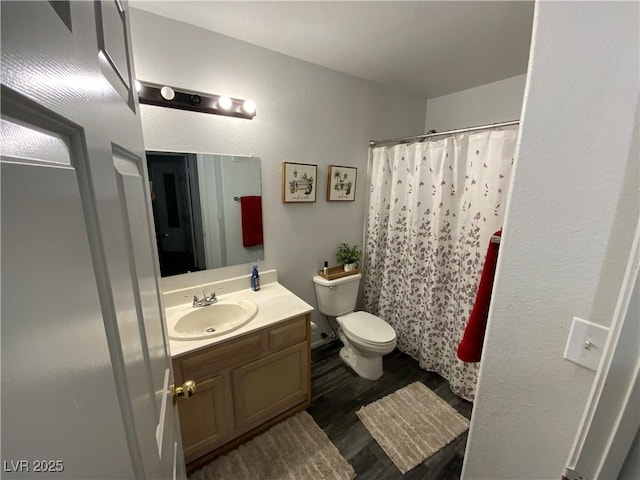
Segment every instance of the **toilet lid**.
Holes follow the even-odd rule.
[[[396,337],[395,331],[388,323],[376,316],[366,312],[361,311],[348,314],[340,317],[342,328],[348,333],[367,342],[384,344],[392,342]]]

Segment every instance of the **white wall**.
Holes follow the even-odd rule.
[[[232,199],[236,197],[255,195],[261,195],[261,175],[256,166],[255,159],[234,156],[230,161],[222,162],[220,182],[224,207],[224,216],[226,243],[227,263],[231,265],[246,263],[256,264],[258,260],[264,258],[264,245],[249,247],[244,247],[242,241],[241,203]]]
[[[233,265],[253,263],[264,259],[264,249],[263,244],[244,248],[242,238],[241,204],[233,198],[251,195],[261,196],[261,186],[260,159],[256,157],[247,157],[197,154],[197,162],[200,199],[204,231],[204,245],[207,269],[219,268],[223,265]]]
[[[257,104],[257,116],[253,121],[142,105],[142,121],[146,147],[150,149],[247,155],[253,154],[262,158],[262,177],[265,259],[260,268],[277,268],[280,282],[311,305],[317,304],[311,278],[326,260],[335,265],[335,250],[342,241],[361,245],[364,220],[368,140],[419,134],[423,128],[425,99],[398,94],[370,83],[315,65],[196,27],[132,9],[131,24],[137,77],[142,80],[210,93],[224,93],[242,98],[252,98]],[[281,165],[283,161],[318,164],[317,200],[315,204],[294,205],[281,203]],[[329,164],[358,167],[356,202],[325,202],[326,181]],[[250,273],[249,264],[183,276],[163,280],[163,289]],[[324,318],[314,311],[313,319],[326,331]]]
[[[428,99],[426,109],[425,132],[434,129],[441,131],[519,119],[521,113],[526,76],[522,74],[517,76],[439,97]]]
[[[573,315],[606,325],[610,323],[639,213],[638,160],[637,140],[639,15],[638,3],[582,2],[537,2],[533,38],[520,139],[501,248],[482,363],[462,477],[467,479],[560,478],[594,378],[594,373],[561,358]]]

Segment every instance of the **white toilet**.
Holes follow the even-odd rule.
[[[359,273],[334,280],[328,280],[320,276],[314,276],[313,281],[315,286],[318,308],[320,312],[330,317],[335,317],[339,326],[338,335],[344,346],[340,351],[340,356],[344,362],[352,368],[360,377],[371,380],[379,379],[383,375],[382,356],[389,353],[395,348],[397,340],[394,329],[381,318],[363,311],[354,312],[361,277]]]

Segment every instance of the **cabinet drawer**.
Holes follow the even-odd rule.
[[[283,325],[274,328],[269,331],[269,349],[272,351],[279,350],[306,340],[307,336],[307,324],[306,317],[300,317]]]
[[[268,342],[266,332],[254,334],[226,343],[216,345],[205,353],[197,354],[192,355],[178,361],[180,365],[179,371],[183,378],[178,378],[178,382],[190,379],[197,381],[210,377],[213,374],[229,367],[238,365],[258,357],[268,351]]]

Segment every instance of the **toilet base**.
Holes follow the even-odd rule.
[[[382,356],[372,357],[364,357],[356,353],[349,345],[346,345],[340,350],[339,355],[343,362],[353,369],[356,374],[364,379],[373,380],[377,380],[383,376],[383,367]]]

